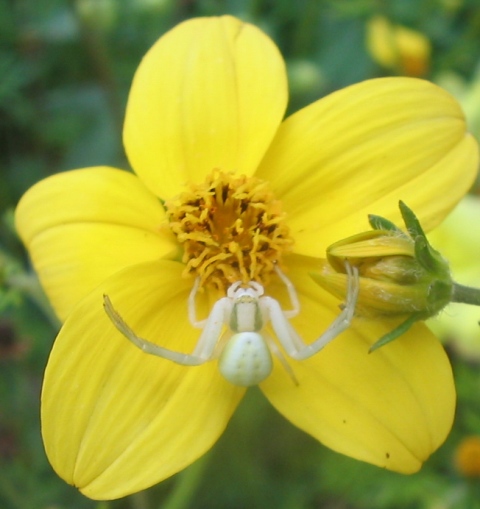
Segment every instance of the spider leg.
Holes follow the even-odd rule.
[[[296,359],[298,352],[303,350],[308,345],[306,345],[290,323],[280,305],[275,299],[268,297],[264,297],[262,300],[262,304],[266,310],[273,329],[281,344],[289,356]]]
[[[208,325],[215,309],[221,301],[218,301],[211,314],[207,320],[207,324],[192,354],[185,354],[168,349],[155,344],[136,335],[114,308],[108,296],[104,294],[104,308],[108,316],[119,332],[145,353],[157,356],[174,362],[182,365],[191,366],[200,365],[211,359],[213,351],[218,340],[220,332],[215,336],[218,326]],[[219,316],[219,311],[223,311],[223,307],[221,310],[217,309],[215,317]]]
[[[359,282],[358,269],[346,262],[346,269],[348,277],[347,282],[347,296],[343,309],[340,314],[320,337],[311,344],[306,345],[288,321],[278,302],[272,299],[265,303],[268,309],[272,326],[282,345],[289,356],[298,360],[304,360],[314,355],[349,327],[353,318],[358,297],[359,289]]]
[[[266,341],[272,353],[278,358],[280,362],[291,378],[294,384],[297,386],[299,385],[298,379],[297,379],[293,370],[289,364],[287,360],[273,339],[267,334],[263,333],[262,336]]]
[[[293,284],[290,280],[276,264],[274,268],[275,271],[287,288],[287,289],[292,306],[292,310],[283,310],[284,315],[288,318],[292,318],[298,315],[300,309],[300,305],[297,294],[295,288]]]
[[[221,337],[223,328],[227,322],[231,312],[232,304],[231,300],[227,297],[223,297],[215,303],[208,317],[205,322],[202,332],[192,355],[201,357],[209,360],[215,357],[215,348]]]
[[[342,311],[334,321],[320,337],[310,345],[306,346],[304,350],[299,352],[297,358],[302,359],[308,358],[316,353],[343,332],[350,327],[355,311],[359,290],[359,282],[358,267],[352,267],[348,262],[345,263],[347,274],[347,291],[346,300]]]
[[[200,283],[200,279],[198,276],[195,280],[194,284],[188,298],[188,314],[189,320],[193,327],[199,328],[203,328],[205,326],[207,319],[198,321],[196,314],[196,308],[195,299]]]

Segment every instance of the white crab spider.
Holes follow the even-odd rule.
[[[292,306],[291,310],[283,311],[278,301],[264,294],[264,287],[256,282],[250,281],[247,288],[242,287],[242,282],[233,283],[227,290],[227,295],[216,302],[206,320],[198,321],[196,316],[195,299],[199,285],[199,279],[196,280],[188,300],[188,316],[192,325],[203,330],[192,354],[185,354],[164,348],[139,337],[129,327],[114,308],[108,296],[104,295],[104,305],[106,313],[119,331],[136,346],[146,353],[158,356],[186,366],[196,366],[217,358],[220,372],[230,383],[241,386],[250,386],[258,384],[269,376],[273,368],[272,352],[278,357],[297,385],[297,380],[275,343],[265,332],[265,328],[269,321],[284,351],[292,358],[298,360],[307,359],[315,354],[349,327],[354,314],[359,290],[358,269],[346,262],[347,280],[347,298],[342,311],[325,332],[311,344],[305,344],[288,320],[299,313],[300,306],[296,292],[290,280],[276,266],[275,270],[287,288]],[[229,334],[222,338],[223,326],[228,326]]]

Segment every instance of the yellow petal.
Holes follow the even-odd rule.
[[[357,259],[374,257],[375,258],[381,258],[389,256],[405,256],[414,257],[415,253],[414,248],[414,242],[407,237],[395,236],[386,231],[378,230],[371,230],[341,240],[328,247],[327,254],[329,261],[335,263],[344,270],[344,260],[348,258]]]
[[[97,167],[62,173],[43,180],[31,188],[21,199],[16,212],[16,227],[30,254],[34,267],[51,302],[60,318],[64,320],[74,305],[101,282],[117,271],[127,266],[166,256],[176,249],[176,244],[167,227],[164,212],[157,198],[146,189],[135,175],[108,167]]]
[[[290,117],[282,124],[257,174],[261,178],[271,180],[273,189],[282,200],[296,244],[295,252],[312,255],[323,255],[325,248],[340,238],[368,229],[367,214],[376,214],[403,225],[397,205],[400,199],[415,211],[424,228],[428,230],[437,225],[469,188],[477,172],[478,164],[478,147],[473,138],[465,133],[465,119],[456,101],[443,90],[428,82],[411,78],[387,78],[367,81],[341,90],[309,106]]]
[[[193,282],[181,278],[182,265],[171,260],[145,263],[118,273],[88,295],[67,319],[56,341],[47,366],[42,395],[42,432],[48,458],[59,475],[68,482],[78,487],[86,496],[96,499],[114,499],[146,488],[181,470],[206,452],[220,436],[245,390],[227,383],[220,375],[215,361],[196,367],[186,367],[145,353],[132,344],[117,331],[103,309],[103,294],[107,294],[117,310],[138,335],[168,348],[187,353],[192,350],[201,332],[187,321],[187,299]]]
[[[455,394],[452,374],[448,359],[441,346],[424,325],[419,325],[400,338],[369,355],[369,346],[391,329],[382,322],[355,319],[353,328],[342,334],[316,355],[303,362],[288,361],[300,383],[297,387],[281,366],[260,386],[268,399],[288,420],[334,450],[360,460],[403,473],[414,473],[428,457],[445,439],[451,427],[455,404]],[[292,319],[292,324],[308,343],[317,338],[339,313],[338,301],[315,285],[304,272],[304,266],[311,270],[313,263],[300,257],[292,257],[289,274],[300,296],[301,312],[298,318]]]
[[[229,16],[217,18],[200,18],[187,21],[179,25],[162,37],[145,56],[135,75],[128,101],[124,131],[124,142],[129,159],[134,169],[154,193],[164,198],[170,198],[178,194],[187,181],[201,182],[215,168],[251,175],[265,152],[284,114],[287,101],[286,75],[282,58],[277,48],[268,37],[255,27]]]

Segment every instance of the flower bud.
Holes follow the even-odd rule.
[[[312,274],[313,279],[330,292],[340,296],[345,295],[346,279],[345,261],[358,268],[360,279],[360,291],[357,308],[358,313],[371,318],[400,316],[414,313],[422,315],[423,319],[433,316],[450,302],[453,284],[448,268],[448,263],[442,259],[443,263],[435,264],[432,268],[424,266],[416,257],[414,241],[409,237],[387,230],[373,230],[340,241],[327,248],[327,259],[323,264],[321,272]]]
[[[388,220],[377,216],[368,216],[373,230],[355,235],[337,242],[327,248],[327,260],[324,261],[320,272],[311,274],[312,278],[325,289],[341,298],[345,297],[347,282],[346,263],[358,269],[360,290],[356,310],[358,314],[375,319],[404,318],[404,321],[393,330],[381,338],[371,347],[370,352],[395,339],[408,330],[412,324],[419,320],[425,320],[435,315],[452,301],[480,305],[480,291],[457,284],[452,280],[448,263],[436,250],[431,247],[419,222],[414,214],[402,201],[399,205],[408,233],[401,230]]]

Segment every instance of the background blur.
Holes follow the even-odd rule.
[[[207,456],[178,475],[145,492],[114,502],[100,503],[89,500],[59,479],[48,464],[40,438],[39,399],[42,376],[50,348],[59,326],[37,286],[24,250],[12,227],[13,210],[23,192],[34,183],[51,174],[79,167],[104,164],[128,169],[121,143],[122,121],[130,82],[141,57],[159,36],[185,18],[230,13],[259,26],[275,40],[287,61],[291,91],[289,113],[336,89],[376,76],[413,75],[435,81],[454,93],[462,103],[475,136],[480,136],[480,2],[476,0],[244,0],[0,0],[0,509],[111,509],[256,508],[296,509],[309,508],[344,509],[479,509],[480,501],[480,308],[467,307],[464,316],[448,311],[432,324],[444,339],[454,367],[458,393],[456,425],[445,445],[428,461],[420,473],[410,476],[390,473],[330,452],[275,413],[257,390],[251,390],[222,438]],[[453,271],[460,283],[480,285],[480,187],[477,183],[466,203],[431,237],[433,245],[451,257]]]

